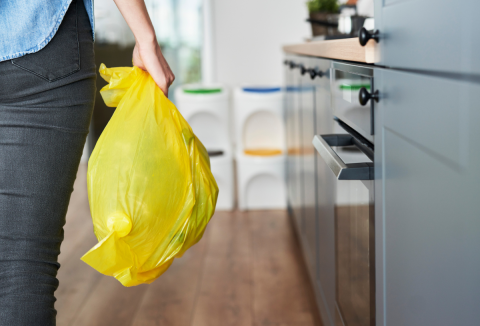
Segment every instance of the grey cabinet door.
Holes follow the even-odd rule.
[[[480,318],[480,235],[480,129],[477,125],[480,120],[480,112],[477,99],[480,92],[480,85],[457,80],[443,79],[416,74],[377,69],[375,73],[375,85],[382,97],[376,107],[376,140],[375,157],[376,180],[377,282],[377,325],[400,326],[425,326],[478,325]]]
[[[323,325],[333,326],[335,318],[335,239],[334,212],[336,188],[336,180],[334,175],[322,159],[315,153],[316,208],[317,226],[317,246],[318,263],[315,287]],[[315,113],[316,127],[315,134],[330,134],[334,132],[334,123],[331,105],[330,80],[330,61],[322,60],[318,60],[314,62],[316,68],[324,72],[324,77],[315,79]]]
[[[316,224],[316,210],[315,179],[315,152],[312,144],[312,140],[315,134],[315,89],[314,82],[307,73],[301,74],[301,69],[298,69],[298,73],[301,77],[300,81],[301,91],[301,122],[299,128],[301,133],[302,163],[303,204],[303,218],[304,220],[302,232],[302,237],[310,274],[313,278],[316,274],[317,263]],[[314,59],[306,58],[302,58],[302,62],[304,69],[308,69],[313,68]]]
[[[286,129],[287,147],[287,187],[288,203],[295,222],[298,229],[300,229],[302,224],[302,196],[303,191],[302,186],[301,152],[300,129],[300,95],[299,88],[300,84],[298,70],[285,65],[285,79],[286,83],[285,104]],[[285,56],[288,61],[298,61],[298,57],[294,56]]]
[[[380,32],[379,52],[380,56],[380,64],[390,67],[421,70],[440,71],[452,73],[480,74],[480,43],[478,17],[480,10],[480,0],[375,0],[375,26]]]

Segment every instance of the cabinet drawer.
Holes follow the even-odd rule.
[[[382,69],[375,69],[375,85],[380,94],[380,100],[376,107],[376,111],[382,110],[384,127],[410,141],[435,157],[454,167],[459,168],[465,164],[468,147],[468,115],[470,88],[468,83],[461,81],[428,76]]]
[[[451,73],[480,74],[480,39],[478,35],[478,14],[480,10],[480,0],[464,0],[460,1],[448,0],[375,0],[375,23],[380,32],[380,41],[378,45],[380,50],[380,65],[397,68],[450,72]]]
[[[359,92],[362,87],[366,88],[370,93],[373,88],[373,69],[369,67],[333,62],[332,65],[331,91],[332,104],[333,114],[367,139],[374,143],[373,132],[373,125],[372,118],[371,101],[364,106],[359,103]]]

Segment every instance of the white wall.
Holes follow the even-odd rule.
[[[213,21],[212,25],[213,35],[214,81],[233,86],[244,83],[263,84],[273,84],[280,85],[283,79],[282,68],[283,56],[282,45],[302,42],[311,35],[310,26],[305,20],[309,15],[305,4],[306,0],[211,0]]]
[[[95,26],[95,36],[97,42],[113,43],[125,46],[134,44],[135,40],[133,34],[115,4],[113,0],[94,0]]]

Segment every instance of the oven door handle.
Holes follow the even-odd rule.
[[[317,151],[320,156],[330,168],[337,178],[339,180],[374,180],[374,168],[372,162],[360,163],[352,163],[346,164],[330,146],[339,146],[337,147],[355,145],[353,137],[349,134],[330,134],[326,135],[315,135],[312,142]]]

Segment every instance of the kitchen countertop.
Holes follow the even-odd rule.
[[[379,61],[376,58],[376,43],[374,40],[370,40],[365,47],[362,47],[359,42],[358,38],[350,38],[347,39],[319,41],[307,42],[299,44],[289,45],[283,47],[284,52],[294,54],[305,55],[319,57],[342,60],[352,61],[364,63],[374,63]]]

